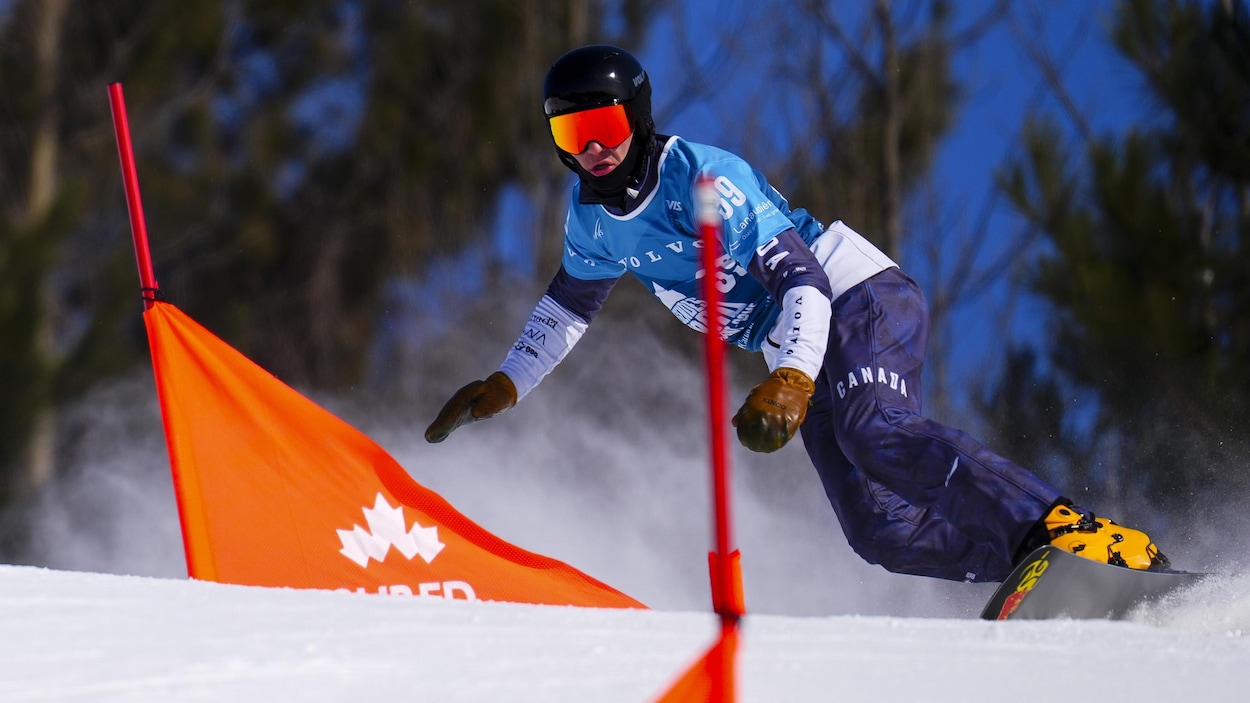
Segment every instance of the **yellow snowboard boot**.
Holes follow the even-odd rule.
[[[1168,568],[1169,562],[1148,535],[1140,531],[1118,525],[1106,518],[1097,518],[1091,513],[1085,513],[1073,506],[1058,504],[1043,519],[1043,524],[1051,543],[1055,546],[1083,557],[1113,565],[1142,570]]]

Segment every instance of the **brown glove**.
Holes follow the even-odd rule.
[[[443,441],[456,429],[462,425],[495,416],[514,406],[517,401],[517,390],[510,378],[502,372],[496,371],[482,381],[474,381],[461,388],[444,406],[437,417],[426,430],[424,436],[428,442],[435,443]]]
[[[771,373],[767,379],[752,389],[744,403],[732,420],[732,424],[737,428],[739,440],[745,447],[758,452],[770,452],[778,450],[795,435],[804,420],[811,397],[815,390],[814,381],[804,372],[788,367],[781,367]]]

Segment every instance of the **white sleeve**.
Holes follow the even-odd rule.
[[[523,331],[499,369],[512,380],[517,389],[518,399],[522,398],[559,364],[588,328],[588,323],[572,313],[549,296],[544,295],[535,308]]]
[[[824,293],[812,286],[802,285],[790,289],[784,294],[781,313],[764,346],[765,356],[770,372],[780,367],[796,368],[814,379],[823,365],[831,321],[831,303]],[[770,348],[772,339],[779,339],[779,346]]]

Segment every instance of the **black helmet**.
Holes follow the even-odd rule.
[[[560,57],[549,70],[544,85],[544,111],[548,118],[566,113],[615,104],[624,104],[634,120],[651,119],[651,89],[649,77],[636,58],[623,49],[608,45],[591,45],[572,50]]]
[[[651,112],[651,84],[648,76],[638,60],[626,50],[610,45],[590,45],[571,50],[555,61],[549,70],[544,83],[543,107],[547,118],[615,104],[623,105],[632,125],[635,139],[623,167],[603,177],[596,177],[582,170],[569,152],[556,147],[560,160],[600,193],[614,193],[622,190],[642,165],[640,156],[650,150],[655,127]]]

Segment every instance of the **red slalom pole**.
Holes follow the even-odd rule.
[[[721,644],[713,653],[713,700],[729,702],[735,700],[736,642],[738,621],[746,611],[741,580],[740,553],[732,548],[729,485],[729,465],[726,438],[726,380],[724,370],[725,344],[723,338],[720,310],[721,292],[718,286],[721,271],[723,218],[720,212],[721,198],[711,177],[704,175],[696,183],[697,218],[702,246],[702,292],[705,303],[706,324],[705,353],[708,396],[716,551],[708,555],[714,608],[721,621]]]
[[[121,83],[113,83],[108,86],[109,96],[131,227],[145,311],[151,308],[155,301],[158,287],[154,272],[141,200],[128,120]]]

